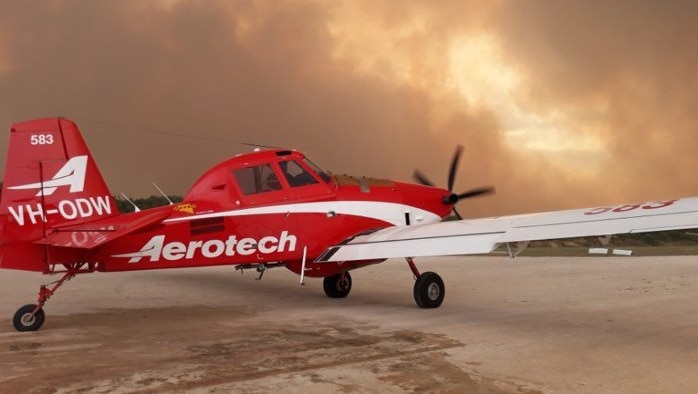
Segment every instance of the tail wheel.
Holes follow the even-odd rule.
[[[445,295],[445,287],[443,281],[439,275],[433,272],[423,272],[417,279],[414,286],[414,297],[415,301],[420,308],[438,308],[443,302]]]
[[[43,325],[45,318],[45,314],[42,308],[33,313],[36,308],[36,304],[27,304],[18,309],[13,318],[13,324],[17,331],[23,332],[28,331],[36,331]]]
[[[351,289],[352,284],[352,280],[349,272],[345,272],[340,274],[329,276],[324,278],[323,284],[323,288],[327,296],[331,298],[342,298],[346,297],[349,293]]]

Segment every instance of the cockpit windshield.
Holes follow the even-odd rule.
[[[310,160],[308,158],[304,158],[303,160],[306,165],[307,165],[321,177],[325,182],[329,182],[331,178],[327,173],[326,173],[318,166]]]
[[[306,186],[306,185],[317,184],[318,182],[309,172],[305,170],[301,164],[295,160],[291,160],[287,161],[283,161],[279,163],[283,174],[286,179],[291,187]]]

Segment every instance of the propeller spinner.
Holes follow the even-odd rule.
[[[491,186],[476,188],[458,194],[453,192],[453,185],[454,185],[456,169],[461,155],[464,148],[462,145],[458,145],[454,153],[451,163],[448,176],[448,187],[449,195],[443,197],[444,204],[451,205],[454,213],[459,220],[463,219],[454,206],[461,200],[487,194],[495,193],[495,188]],[[435,187],[435,184],[426,177],[417,169],[416,169],[413,176],[416,181],[423,185]]]

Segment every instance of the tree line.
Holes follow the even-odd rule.
[[[145,198],[138,198],[131,201],[141,210],[168,205],[169,201],[164,196],[156,195],[152,195]],[[134,212],[135,208],[130,202],[124,199],[115,198],[119,212],[124,213]],[[167,197],[174,203],[182,202],[184,197],[177,195],[171,195]]]
[[[164,196],[153,195],[143,198],[137,198],[132,202],[141,210],[168,205],[169,203],[168,199],[174,203],[183,202],[183,197],[179,195],[169,195],[166,199]],[[120,213],[125,213],[134,212],[135,208],[129,201],[113,196],[116,202],[117,207]],[[2,194],[3,182],[0,180],[0,199]]]

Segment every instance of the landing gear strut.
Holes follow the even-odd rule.
[[[416,304],[421,308],[427,309],[432,308],[438,308],[443,302],[445,295],[445,288],[444,283],[440,276],[433,272],[425,272],[420,274],[413,261],[411,258],[407,258],[407,262],[414,275],[416,280],[414,285],[413,294]]]
[[[323,284],[323,288],[327,296],[331,298],[345,298],[349,293],[351,289],[352,281],[351,277],[349,272],[344,272],[339,274],[330,276],[324,278]]]
[[[42,308],[47,301],[55,292],[60,286],[80,273],[94,272],[94,266],[88,263],[87,268],[83,269],[84,263],[66,265],[67,271],[61,271],[65,274],[58,281],[51,283],[55,286],[42,285],[40,288],[37,304],[28,304],[23,306],[17,310],[13,318],[13,324],[16,330],[21,332],[36,331],[42,326],[45,320],[45,314]]]

